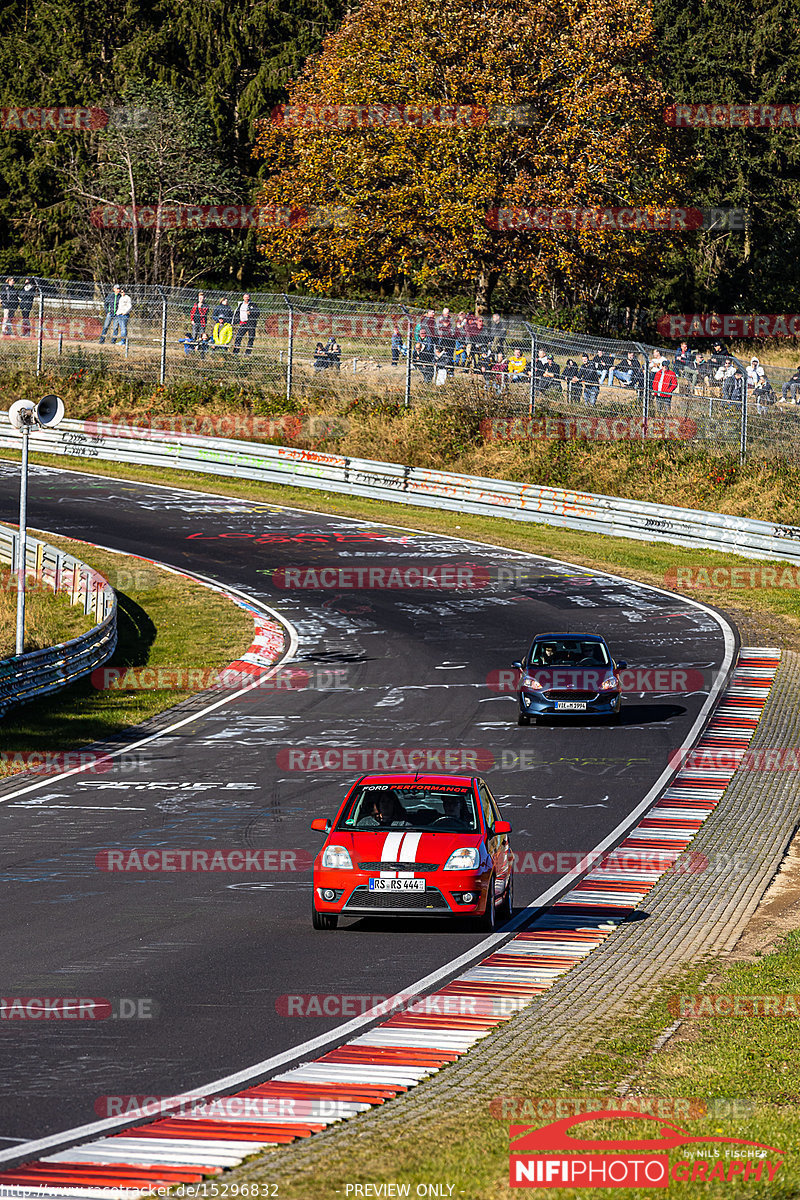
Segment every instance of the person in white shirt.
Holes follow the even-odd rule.
[[[127,326],[132,307],[132,302],[131,298],[125,289],[121,287],[117,304],[117,310],[111,330],[111,343],[115,345],[118,332],[121,346],[127,343]]]

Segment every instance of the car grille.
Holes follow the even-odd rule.
[[[423,892],[390,892],[370,893],[367,887],[361,886],[355,889],[343,907],[343,912],[350,909],[389,910],[414,910],[418,912],[433,911],[451,911],[443,895],[436,889],[430,889]]]
[[[412,862],[371,862],[362,862],[358,864],[359,869],[368,871],[417,872],[432,872],[440,869],[440,864]]]
[[[595,691],[591,691],[572,689],[553,689],[544,693],[548,700],[561,701],[591,701],[596,699],[599,694]]]

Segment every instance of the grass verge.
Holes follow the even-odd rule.
[[[84,614],[82,603],[73,605],[67,595],[63,593],[56,595],[48,587],[40,587],[31,578],[27,582],[25,602],[25,634],[24,653],[60,644],[78,636],[92,628],[94,617]],[[16,641],[17,575],[5,569],[0,574],[0,659],[15,655]]]
[[[244,651],[252,640],[252,616],[223,596],[195,582],[130,557],[102,551],[83,543],[44,534],[42,539],[80,558],[113,582],[125,579],[125,589],[118,588],[118,648],[107,666],[205,669],[221,668]],[[15,755],[71,750],[118,736],[127,727],[141,723],[199,690],[196,686],[178,689],[98,690],[87,677],[64,691],[11,711],[2,721],[3,759],[0,763],[0,776],[24,769],[22,760],[15,762]]]
[[[279,1185],[283,1200],[324,1200],[358,1194],[346,1185],[408,1184],[412,1197],[423,1180],[454,1186],[451,1195],[477,1200],[508,1200],[522,1193],[509,1185],[508,1126],[514,1124],[540,1127],[574,1113],[622,1108],[661,1115],[695,1136],[724,1136],[757,1142],[785,1151],[783,1158],[745,1146],[715,1147],[713,1143],[670,1149],[669,1196],[717,1199],[760,1195],[783,1200],[800,1196],[800,1072],[796,1016],[721,1016],[692,1019],[685,1034],[653,1052],[654,1041],[675,1021],[668,1002],[673,994],[694,992],[710,969],[708,963],[665,982],[654,1000],[607,1025],[595,1051],[556,1065],[531,1061],[530,1081],[503,1096],[483,1094],[479,1084],[472,1094],[461,1093],[456,1111],[436,1102],[435,1083],[420,1085],[420,1094],[430,1086],[433,1117],[422,1130],[392,1128],[391,1144],[381,1134],[378,1120],[357,1138],[328,1141],[324,1162],[316,1161],[312,1178],[299,1168],[295,1179]],[[800,933],[795,932],[759,961],[718,970],[712,990],[717,994],[759,997],[800,992]],[[573,1132],[576,1137],[621,1140],[658,1137],[656,1123],[636,1119],[588,1121]],[[784,1163],[772,1179],[726,1180],[732,1159]],[[609,1192],[598,1188],[538,1187],[535,1195],[555,1200],[573,1196],[599,1200]],[[246,1174],[250,1183],[270,1180],[269,1158],[228,1176],[231,1186]],[[641,1188],[618,1188],[612,1194],[626,1200],[643,1195]],[[519,1077],[524,1048],[511,1058]],[[376,1189],[359,1195],[381,1195]],[[559,1109],[547,1101],[562,1101]]]

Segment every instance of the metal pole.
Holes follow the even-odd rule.
[[[536,346],[537,342],[535,330],[526,322],[522,322],[529,333],[531,338],[531,355],[530,372],[529,395],[529,416],[533,418],[535,410],[535,384]]]
[[[410,408],[413,346],[413,320],[411,315],[405,306],[402,306],[408,322],[407,356],[405,386],[404,405],[406,409]]]
[[[167,300],[166,295],[162,287],[158,284],[158,289],[161,295],[162,303],[161,353],[160,370],[160,384],[164,386],[166,371],[167,326]]]
[[[287,347],[286,382],[286,397],[287,401],[291,401],[293,364],[293,343],[294,337],[293,314],[293,309],[287,296],[283,293],[283,298],[289,312],[288,342]]]
[[[24,645],[25,595],[26,549],[27,494],[29,427],[22,429],[23,439],[20,488],[19,531],[17,569],[16,649],[14,654],[22,655]]]
[[[39,299],[39,323],[37,347],[37,358],[36,373],[37,377],[41,374],[43,361],[43,345],[44,313],[43,309],[44,301],[43,292],[36,278],[34,278],[34,282],[37,288]]]
[[[643,434],[643,438],[647,437],[649,410],[650,374],[650,362],[646,347],[640,343],[634,343],[638,353],[642,355],[644,361],[643,366],[642,412]]]

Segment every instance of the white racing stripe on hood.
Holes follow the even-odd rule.
[[[399,856],[400,845],[406,835],[401,831],[387,834],[381,851],[380,858],[382,862],[395,861],[399,861],[400,855]],[[379,873],[381,878],[394,878],[398,877],[398,873],[394,871],[383,871]]]
[[[409,832],[404,835],[397,861],[412,862],[416,861],[416,857],[420,840],[422,835],[421,832]],[[398,878],[414,878],[414,872],[398,872]]]

